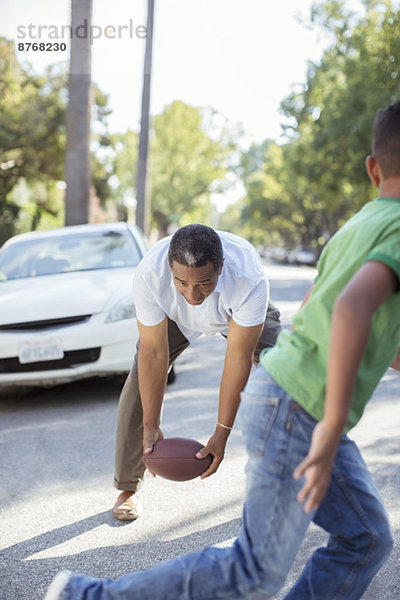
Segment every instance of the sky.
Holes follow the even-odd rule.
[[[194,106],[210,106],[222,113],[232,123],[240,123],[251,140],[259,142],[267,138],[278,139],[281,134],[279,104],[295,86],[306,81],[307,60],[319,61],[324,43],[318,39],[318,31],[308,28],[311,0],[177,0],[155,0],[155,14],[151,114],[158,114],[175,99]],[[109,104],[113,111],[108,120],[111,132],[125,132],[128,128],[138,131],[139,127],[147,4],[146,0],[93,0],[92,78],[109,97]],[[69,60],[69,40],[67,27],[70,23],[70,0],[12,0],[0,0],[0,34],[25,46],[17,54],[20,61],[30,63],[36,72],[42,72],[46,64]],[[29,42],[53,44],[52,51],[26,49]],[[66,43],[66,50],[54,52],[55,42]]]

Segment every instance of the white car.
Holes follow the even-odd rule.
[[[121,374],[128,372],[131,366],[138,337],[135,309],[132,296],[133,278],[137,265],[147,249],[147,244],[139,229],[124,223],[81,225],[18,235],[8,240],[0,250],[0,387],[19,386],[50,386],[89,377]]]

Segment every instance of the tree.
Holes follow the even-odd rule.
[[[237,160],[240,154],[237,150],[238,141],[243,131],[229,122],[218,112],[208,107],[202,109],[190,106],[180,101],[175,101],[154,117],[151,140],[151,153],[152,165],[150,173],[152,227],[161,235],[166,235],[174,227],[196,221],[214,225],[216,220],[215,209],[211,203],[211,195],[222,193],[232,185],[226,176],[229,171],[238,170]],[[114,151],[111,167],[112,174],[112,193],[121,214],[129,210],[135,195],[136,183],[135,177],[136,172],[132,167],[138,161],[138,133],[131,131],[125,133],[112,135],[111,140]]]
[[[14,42],[0,37],[0,244],[15,233],[37,229],[61,226],[64,222],[64,191],[61,186],[64,178],[66,137],[65,126],[67,99],[67,73],[65,64],[48,67],[43,74],[37,74],[19,64],[15,53]],[[113,167],[107,161],[106,149],[111,147],[111,140],[108,134],[107,117],[109,113],[108,99],[94,83],[92,87],[93,104],[92,108],[93,126],[91,157],[94,187],[97,196],[104,204],[111,196],[109,182]]]
[[[185,216],[196,215],[196,219],[205,222],[210,222],[211,215],[210,202],[210,194],[220,189],[223,184],[228,165],[228,157],[232,151],[232,147],[224,129],[219,132],[217,139],[213,139],[204,128],[204,115],[200,109],[187,105],[180,101],[175,101],[165,108],[162,113],[154,117],[154,131],[151,148],[152,161],[151,176],[151,200],[153,221],[162,235],[166,235],[172,223],[179,224]]]
[[[111,137],[111,143],[113,150],[113,155],[110,168],[113,174],[112,179],[111,193],[120,220],[128,220],[130,210],[134,208],[135,204],[136,176],[136,167],[138,159],[138,134],[131,130],[121,134],[113,134]]]
[[[66,179],[65,218],[66,225],[71,225],[89,222],[89,209],[91,185],[90,145],[91,89],[91,50],[89,30],[91,26],[92,0],[71,0],[71,27],[74,34],[71,39],[71,48],[69,82],[68,88],[69,94],[66,125],[67,123]],[[86,35],[76,36],[77,28],[86,28]]]
[[[65,99],[63,93],[65,86],[65,73],[59,68],[48,68],[44,75],[33,75],[19,65],[15,52],[14,43],[4,38],[0,38],[0,220],[0,245],[17,230],[21,204],[12,199],[12,192],[19,181],[24,180],[29,184],[35,182],[41,186],[37,194],[37,210],[51,213],[55,210],[53,196],[47,183],[63,179],[63,169],[65,130],[64,122],[65,114]],[[34,228],[38,218],[36,209],[27,225],[28,230]]]
[[[91,180],[92,192],[100,202],[101,208],[108,209],[108,204],[112,203],[112,188],[110,184],[110,180],[113,175],[112,157],[113,155],[113,145],[112,136],[109,132],[107,118],[112,112],[108,105],[109,96],[101,91],[97,84],[92,81],[91,88],[91,120],[93,124],[91,129],[90,138]],[[88,216],[90,221],[91,215]]]
[[[305,177],[307,181],[306,196],[311,206],[315,201],[317,213],[322,209],[324,213],[324,225],[330,235],[374,194],[364,170],[364,158],[370,151],[373,120],[378,109],[387,105],[400,97],[400,39],[397,34],[400,24],[400,12],[390,0],[383,2],[369,0],[364,2],[364,13],[354,13],[347,9],[344,2],[330,0],[314,7],[312,15],[314,24],[321,28],[330,42],[319,64],[310,64],[304,90],[299,93],[294,93],[282,103],[283,113],[296,125],[285,128],[292,141],[289,167],[297,177]]]
[[[319,63],[310,63],[305,84],[282,101],[281,108],[286,120],[284,128],[288,141],[279,151],[273,144],[268,147],[261,168],[259,158],[260,150],[250,149],[244,174],[247,196],[242,205],[243,213],[251,224],[251,234],[260,238],[264,229],[264,240],[276,239],[273,229],[278,233],[280,243],[292,246],[298,243],[318,245],[324,243],[351,215],[376,194],[365,173],[364,160],[370,149],[373,121],[377,111],[400,97],[400,38],[397,33],[400,25],[400,12],[391,1],[365,0],[363,12],[354,13],[346,8],[346,3],[335,0],[330,0],[313,6],[312,25],[321,29],[328,43]]]
[[[247,192],[246,196],[241,202],[241,209],[239,214],[236,207],[232,207],[226,218],[221,220],[221,228],[228,217],[235,213],[241,224],[238,230],[242,235],[256,244],[291,245],[299,234],[299,229],[303,220],[303,216],[293,200],[291,178],[286,168],[285,148],[268,140],[258,146],[253,144],[245,154],[242,160],[242,175]],[[231,224],[230,229],[235,225]]]

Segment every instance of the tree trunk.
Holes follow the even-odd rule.
[[[154,4],[155,0],[148,0],[147,31],[145,54],[144,64],[142,98],[141,115],[141,124],[139,142],[136,193],[137,204],[136,211],[136,223],[146,235],[149,235],[150,225],[150,195],[148,171],[148,153],[149,137],[150,115],[150,99],[151,85],[152,63],[152,51],[154,8]]]
[[[92,9],[92,0],[71,0],[71,23],[72,31],[69,82],[69,98],[66,122],[67,135],[66,170],[65,225],[88,223],[89,219],[89,208],[91,181],[90,154],[90,145],[91,85],[91,52],[90,37]]]

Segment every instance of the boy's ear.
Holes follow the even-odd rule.
[[[379,187],[381,180],[381,173],[379,165],[375,157],[371,156],[367,156],[365,163],[367,172],[369,177],[374,185]]]

